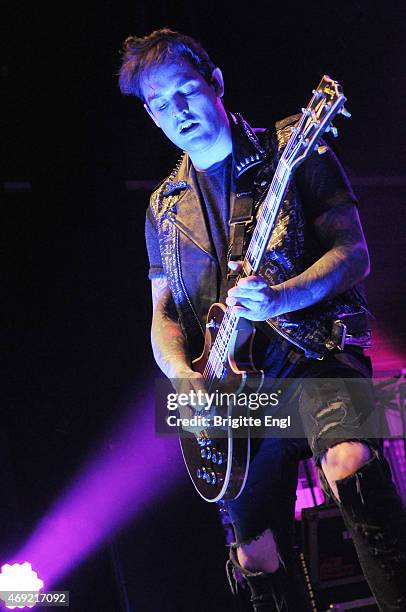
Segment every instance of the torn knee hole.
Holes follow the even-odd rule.
[[[255,542],[258,542],[266,538],[268,534],[272,537],[272,539],[276,544],[275,538],[271,530],[270,529],[266,529],[266,530],[250,538],[240,541],[234,545],[232,545],[236,547],[234,548],[239,548],[249,546]]]
[[[237,548],[236,555],[239,566],[246,570],[256,572],[260,571],[265,572],[275,572],[278,568],[280,564],[280,558],[277,545],[276,540],[271,530],[267,529],[266,531],[254,537],[239,543]]]
[[[323,408],[317,412],[316,417],[318,419],[320,419],[333,412],[337,410],[344,409],[345,407],[342,401],[340,400],[336,400],[338,401],[330,402],[327,407]]]

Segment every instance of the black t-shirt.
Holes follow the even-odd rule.
[[[349,203],[357,205],[358,201],[349,182],[347,175],[341,163],[331,148],[323,141],[323,145],[327,146],[327,151],[320,155],[314,151],[297,169],[294,175],[294,180],[299,192],[307,219],[311,222],[328,210],[338,205],[345,203]]]
[[[230,198],[232,155],[230,154],[226,159],[212,166],[208,169],[204,171],[197,171],[196,174],[197,183],[199,187],[201,197],[205,205],[203,208],[209,230],[213,251],[216,255],[219,263],[218,285],[217,290],[218,300],[224,302],[227,291],[227,260],[229,236]]]

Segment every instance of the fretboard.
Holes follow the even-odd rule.
[[[268,191],[263,203],[261,212],[259,217],[244,259],[244,263],[243,267],[245,274],[249,274],[258,272],[261,262],[263,256],[275,224],[275,221],[279,211],[291,177],[291,171],[282,155]]]

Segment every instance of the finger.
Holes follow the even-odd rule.
[[[192,433],[198,437],[202,434],[202,428],[201,426],[186,424],[187,422],[186,420],[190,421],[195,415],[194,411],[188,406],[179,407],[179,416],[182,420],[181,428],[185,431]]]
[[[250,276],[242,278],[238,281],[237,287],[252,288],[264,288],[268,287],[268,284],[264,278],[260,276]]]
[[[238,298],[234,297],[226,297],[226,304],[231,307],[240,306],[244,306],[242,307],[257,311],[259,302],[258,300],[251,299],[250,297],[240,296]]]
[[[253,300],[258,302],[263,301],[265,296],[264,292],[255,287],[242,287],[238,285],[228,291],[228,297],[236,299],[245,298],[249,298]]]
[[[244,303],[239,302],[232,306],[232,312],[239,317],[241,316],[250,320],[256,321],[262,319],[259,313],[258,303],[248,302]]]
[[[172,380],[172,384],[178,394],[182,394],[181,393],[190,395],[191,391],[201,389],[205,389],[203,376],[200,373],[191,371],[184,372],[186,373],[178,373],[176,378]]]
[[[189,399],[190,406],[195,410],[200,412],[202,409],[206,407],[207,401],[206,395],[207,391],[204,378],[201,373],[188,370],[181,374],[179,372],[178,376],[182,375],[182,378],[177,378],[172,381],[178,395],[186,395]]]
[[[242,317],[248,320],[252,321],[256,321],[263,320],[259,316],[259,315],[257,310],[252,310],[244,306],[238,305],[237,305],[232,308],[234,314],[239,317]]]
[[[196,400],[193,406],[197,411],[201,411],[206,407],[207,403],[206,395],[207,391],[203,377],[200,374],[200,378],[196,378],[190,379],[191,391],[194,391],[196,395]]]

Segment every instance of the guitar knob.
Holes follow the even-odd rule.
[[[210,460],[212,457],[212,452],[210,448],[207,448],[206,451],[205,455],[206,455],[207,460]]]
[[[206,458],[206,450],[205,448],[201,448],[201,451],[200,452],[201,456],[203,459]]]
[[[211,458],[211,459],[213,463],[217,463],[217,454],[218,453],[214,452]]]
[[[215,485],[217,482],[217,477],[215,473],[213,472],[212,472],[210,477],[209,478],[210,484]]]
[[[223,462],[223,454],[221,452],[217,452],[219,453],[216,453],[216,461],[218,465],[221,465]]]
[[[201,479],[202,477],[202,471],[199,467],[196,472],[196,475],[198,479]]]

